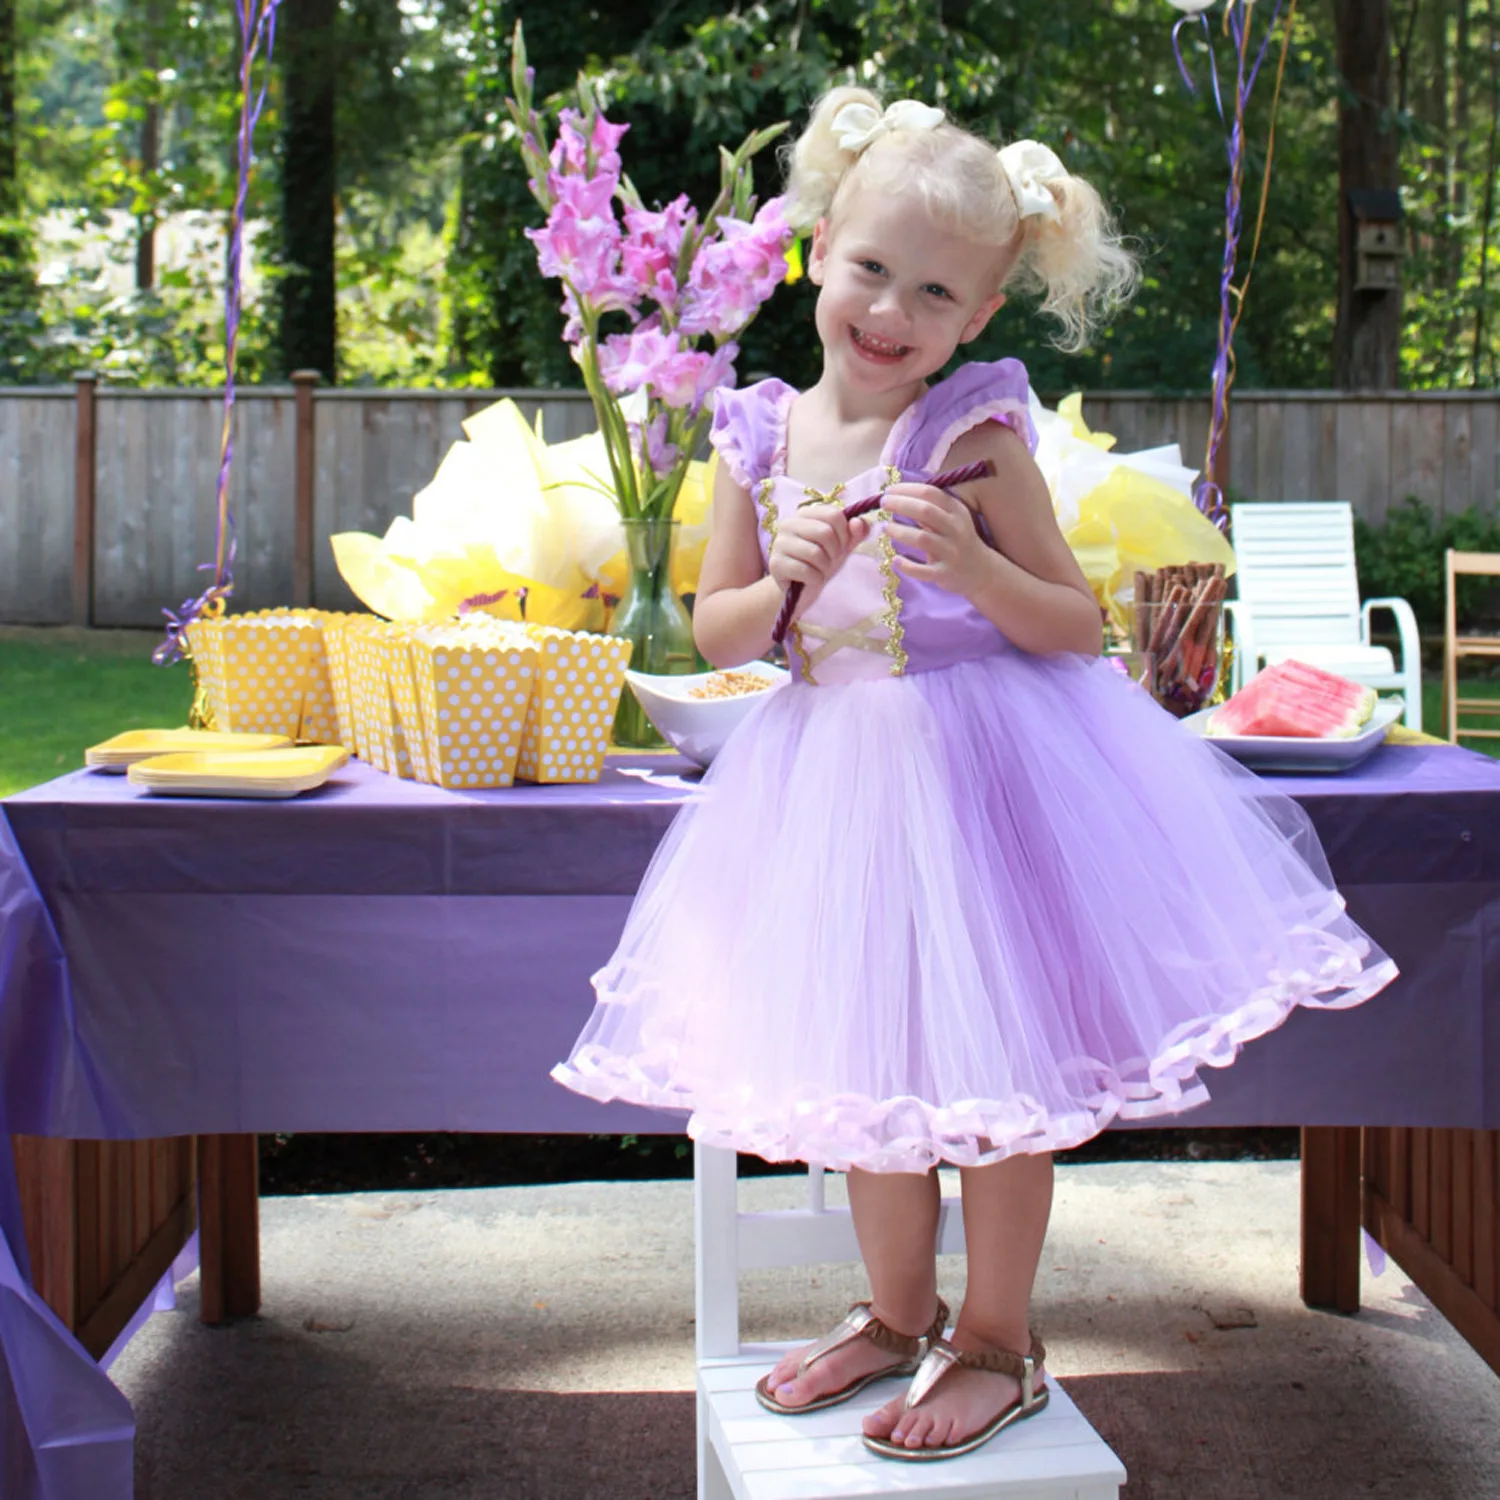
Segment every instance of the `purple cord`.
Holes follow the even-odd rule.
[[[971,480],[992,475],[994,471],[990,460],[981,460],[969,465],[942,473],[927,482],[935,488],[946,489]],[[771,636],[772,644],[779,645],[784,641],[803,590],[801,580],[789,584]],[[884,490],[876,494],[851,503],[842,509],[846,520],[852,520],[879,508],[883,502]]]
[[[1173,51],[1189,94],[1197,93],[1181,53],[1179,38],[1181,28],[1196,19],[1203,27],[1216,108],[1228,133],[1226,142],[1230,171],[1225,203],[1225,240],[1220,286],[1220,314],[1217,346],[1212,371],[1212,409],[1205,468],[1194,493],[1195,504],[1222,532],[1228,529],[1229,513],[1214,477],[1219,453],[1228,428],[1228,396],[1233,377],[1232,343],[1236,314],[1234,278],[1241,225],[1244,144],[1242,124],[1260,68],[1281,16],[1284,0],[1277,0],[1271,18],[1248,72],[1246,66],[1248,25],[1245,0],[1230,0],[1226,18],[1237,58],[1235,108],[1233,119],[1226,119],[1210,25],[1206,14],[1181,18],[1173,27]]]
[[[276,15],[283,0],[235,0],[242,38],[240,78],[241,92],[237,190],[231,215],[225,290],[225,382],[220,464],[216,492],[217,527],[214,564],[199,564],[198,572],[213,572],[213,582],[202,593],[183,602],[176,610],[162,609],[167,622],[166,637],[153,651],[153,661],[163,666],[181,659],[187,651],[186,627],[212,610],[220,610],[233,591],[233,566],[237,550],[235,523],[228,502],[234,452],[233,425],[237,347],[241,312],[243,228],[253,154],[253,134],[263,111],[271,76],[270,63],[274,48]],[[263,46],[266,63],[257,93],[252,91],[254,68]]]

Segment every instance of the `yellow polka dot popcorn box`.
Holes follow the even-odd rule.
[[[385,701],[391,759],[397,774],[405,778],[428,782],[436,780],[431,771],[413,667],[411,643],[405,630],[392,625],[378,637],[387,693]]]
[[[342,650],[347,681],[348,707],[354,754],[375,768],[393,775],[414,776],[406,741],[404,727],[398,723],[393,704],[388,665],[388,639],[398,628],[373,616],[353,618],[344,628]]]
[[[347,649],[347,632],[356,616],[340,614],[326,615],[323,622],[324,644],[332,693],[338,742],[353,752],[356,748],[353,712],[350,690]]]
[[[525,630],[540,651],[536,687],[529,705],[517,768],[519,779],[541,783],[590,782],[597,780],[603,768],[608,741],[633,643],[623,638],[530,625]]]
[[[409,672],[414,681],[426,755],[426,779],[449,789],[507,788],[514,782],[529,708],[536,683],[541,650],[522,627],[483,618],[447,626],[412,627],[407,631]]]
[[[187,631],[189,647],[216,726],[223,731],[283,734],[306,743],[339,743],[339,731],[324,639],[324,617],[317,611],[284,609],[193,621]]]

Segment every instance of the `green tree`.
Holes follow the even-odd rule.
[[[0,0],[0,381],[25,379],[29,372],[36,319],[36,297],[33,284],[31,246],[25,219],[18,130],[17,79],[22,40],[18,0]]]

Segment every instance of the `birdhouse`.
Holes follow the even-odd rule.
[[[1355,227],[1355,290],[1381,292],[1397,290],[1400,283],[1399,262],[1403,251],[1399,230],[1402,209],[1399,194],[1395,189],[1351,189],[1348,194]]]

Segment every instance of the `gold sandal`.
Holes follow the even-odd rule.
[[[834,1330],[808,1348],[799,1364],[795,1378],[800,1378],[820,1359],[861,1337],[886,1352],[899,1356],[897,1362],[864,1375],[839,1390],[798,1405],[785,1405],[776,1399],[769,1386],[770,1375],[763,1376],[754,1389],[757,1400],[766,1410],[783,1415],[797,1415],[826,1409],[845,1402],[877,1380],[915,1375],[931,1349],[939,1345],[949,1316],[949,1307],[939,1298],[934,1322],[922,1336],[909,1336],[898,1333],[873,1314],[871,1302],[857,1302]]]
[[[877,1455],[896,1460],[922,1462],[953,1458],[975,1451],[1007,1427],[1036,1414],[1046,1406],[1050,1397],[1046,1387],[1036,1388],[1036,1372],[1045,1359],[1045,1349],[1040,1340],[1033,1335],[1030,1353],[1023,1356],[1007,1350],[992,1350],[976,1353],[958,1350],[942,1338],[934,1342],[923,1358],[903,1402],[903,1415],[919,1404],[950,1371],[959,1366],[1011,1375],[1021,1382],[1021,1396],[978,1432],[956,1443],[933,1447],[909,1448],[893,1441],[864,1436],[864,1446]]]

